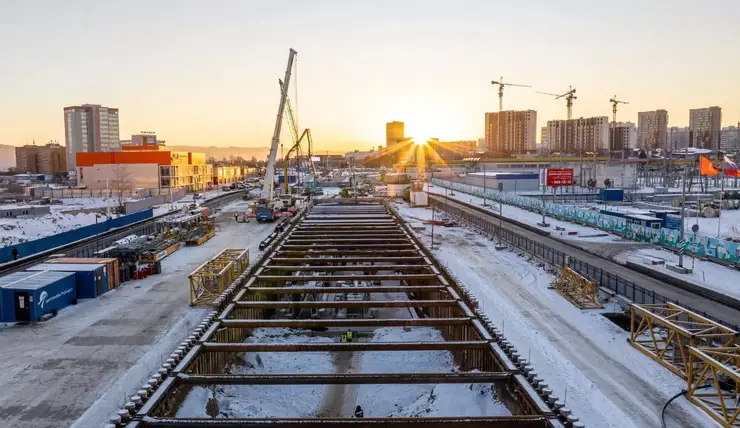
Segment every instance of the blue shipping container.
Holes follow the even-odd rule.
[[[600,189],[599,194],[599,198],[601,201],[614,202],[622,202],[624,199],[624,193],[623,189]]]
[[[75,277],[74,273],[40,271],[38,272],[15,272],[0,278],[0,293],[2,297],[2,309],[0,313],[0,321],[4,322],[29,321],[38,321],[46,314],[58,311],[71,304],[76,303],[77,299],[75,292]]]
[[[109,291],[108,282],[108,274],[106,265],[100,264],[77,264],[47,263],[36,265],[26,270],[31,271],[46,271],[71,272],[75,274],[76,290],[76,296],[81,299],[86,298],[94,298]]]

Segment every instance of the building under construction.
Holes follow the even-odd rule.
[[[354,426],[404,427],[410,425],[428,427],[564,427],[565,415],[552,410],[546,402],[548,389],[532,385],[533,370],[478,310],[476,300],[449,276],[388,205],[370,199],[362,203],[336,200],[318,202],[302,211],[249,271],[238,277],[213,304],[215,310],[172,355],[127,409],[120,410],[118,426],[136,427],[243,426],[257,427]],[[485,397],[494,396],[503,411],[475,416],[463,414],[445,416],[372,414],[373,402],[361,403],[371,412],[361,419],[338,409],[296,416],[288,404],[300,397],[282,396],[277,404],[284,414],[270,414],[237,411],[236,402],[257,398],[242,388],[305,385],[326,385],[329,391],[375,385],[382,393],[389,388],[408,388],[417,384],[459,385]],[[404,359],[417,353],[444,352],[453,362],[453,370],[435,371],[418,365],[392,366],[382,373],[357,369],[320,371],[311,366],[303,370],[258,371],[254,368],[285,353],[296,355],[290,361],[300,361],[318,354],[333,354],[332,362],[345,356],[351,359]],[[431,330],[439,337],[434,340],[384,340],[377,332],[393,328],[412,339],[414,331]],[[354,394],[340,392],[337,400],[355,409]],[[287,335],[322,338],[314,341],[285,340]],[[256,356],[256,365],[245,371],[243,362]],[[281,338],[277,342],[264,339],[272,336]],[[194,417],[187,407],[199,409]]]

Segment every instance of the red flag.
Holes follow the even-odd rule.
[[[717,176],[719,173],[719,171],[708,158],[704,156],[700,156],[700,175]]]

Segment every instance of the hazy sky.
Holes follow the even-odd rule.
[[[81,1],[0,0],[0,143],[18,145],[31,142],[64,141],[63,106],[92,103],[120,108],[122,139],[140,131],[154,131],[171,144],[269,146],[279,99],[278,78],[283,76],[290,46],[299,52],[297,79],[300,127],[311,127],[317,147],[338,151],[383,144],[386,121],[407,121],[407,136],[435,136],[445,140],[482,137],[484,111],[497,111],[497,94],[490,81],[501,76],[509,82],[529,84],[544,92],[564,92],[570,84],[578,89],[573,116],[612,115],[608,99],[615,94],[632,104],[620,107],[618,120],[637,121],[637,112],[665,107],[671,125],[688,125],[688,109],[713,105],[722,106],[724,126],[740,121],[740,0],[624,0],[617,2],[562,0],[496,1],[326,0],[322,1],[176,0]],[[532,89],[508,88],[504,98],[505,108],[538,110],[538,126],[565,115],[565,102],[534,93]]]

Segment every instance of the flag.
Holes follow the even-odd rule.
[[[719,172],[718,168],[714,166],[712,162],[705,156],[700,156],[700,175],[718,176]]]
[[[723,167],[726,171],[728,169],[735,170],[739,170],[740,168],[735,162],[726,155],[724,155],[724,163]]]

